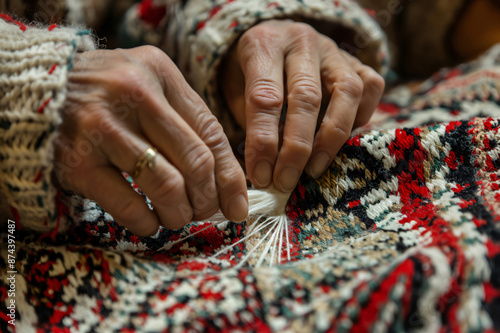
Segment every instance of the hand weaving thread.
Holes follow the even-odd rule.
[[[286,214],[285,208],[290,195],[290,193],[284,193],[277,190],[273,187],[262,190],[248,190],[249,212],[247,222],[251,221],[244,237],[219,251],[208,259],[213,259],[230,250],[237,245],[252,238],[262,232],[266,233],[249,251],[234,268],[241,268],[256,251],[262,246],[264,246],[264,250],[260,253],[258,261],[255,267],[260,267],[268,255],[269,266],[273,266],[276,260],[279,265],[281,263],[283,251],[285,249],[287,254],[287,260],[291,259],[288,233],[288,229],[290,222]],[[168,250],[174,245],[194,236],[212,227],[221,226],[230,222],[219,212],[208,219],[198,223],[210,223],[209,225],[195,232],[176,241],[168,243],[156,251]],[[283,250],[284,241],[286,244]]]

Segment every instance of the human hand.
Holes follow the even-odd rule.
[[[319,33],[309,25],[288,20],[268,20],[256,25],[244,33],[230,53],[221,76],[224,96],[236,120],[246,131],[245,159],[248,176],[255,186],[263,188],[274,182],[275,187],[285,192],[293,191],[304,168],[311,177],[318,178],[324,172],[350,135],[353,128],[366,124],[369,120],[380,99],[384,89],[384,79],[374,70],[339,48],[333,40]],[[282,135],[282,144],[280,149],[280,119],[284,102],[287,103],[286,121]],[[327,105],[324,116],[316,132],[322,102]]]
[[[74,60],[74,67],[69,75],[67,99],[62,109],[63,122],[59,129],[60,134],[55,142],[55,167],[62,187],[94,200],[130,231],[140,236],[156,234],[159,224],[171,229],[181,228],[192,220],[202,220],[214,214],[220,208],[227,218],[234,221],[241,221],[246,218],[248,208],[245,175],[234,156],[221,126],[198,95],[189,86],[173,62],[159,49],[149,46],[126,50],[101,50],[77,54]],[[131,172],[140,157],[150,147],[155,147],[158,151],[153,168],[145,167],[134,180],[151,200],[154,211],[149,209],[141,196],[137,194],[123,178],[121,171]]]

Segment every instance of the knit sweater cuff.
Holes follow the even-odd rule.
[[[329,1],[315,0],[250,0],[246,1],[216,1],[216,4],[205,2],[206,8],[200,8],[200,4],[193,2],[184,9],[182,18],[176,17],[175,21],[183,21],[184,30],[176,34],[177,47],[167,47],[179,51],[175,56],[180,67],[192,85],[202,96],[223,125],[229,138],[233,137],[235,124],[229,112],[225,108],[217,78],[218,68],[227,52],[240,35],[254,25],[263,20],[277,18],[292,18],[301,20],[311,23],[329,27],[330,37],[338,41],[340,36],[335,36],[335,32],[342,31],[349,31],[352,39],[339,42],[340,46],[352,52],[365,62],[384,74],[388,67],[388,57],[387,44],[382,30],[362,8],[352,1],[348,0]],[[170,26],[169,37],[173,37],[172,29],[177,29],[178,25]],[[188,45],[179,45],[184,42]]]
[[[88,31],[69,28],[61,28],[54,25],[43,28],[39,28],[25,25],[4,14],[0,14],[0,86],[2,93],[0,97],[0,187],[10,206],[14,216],[18,218],[23,226],[40,231],[48,231],[57,228],[63,230],[67,220],[56,203],[57,189],[51,184],[51,176],[53,169],[53,142],[56,130],[61,121],[59,111],[65,99],[67,78],[75,52],[94,49],[94,44]]]

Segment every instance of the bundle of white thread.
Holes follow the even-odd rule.
[[[210,258],[215,258],[231,249],[242,242],[248,242],[247,247],[248,252],[241,259],[236,268],[240,267],[251,258],[258,251],[256,267],[258,267],[267,260],[271,266],[276,262],[281,264],[283,250],[287,251],[287,259],[290,260],[290,245],[288,235],[289,220],[285,210],[290,194],[281,192],[272,187],[264,190],[248,190],[248,196],[249,210],[248,217],[246,221],[247,227],[245,231],[245,236],[238,241],[222,249]],[[158,250],[169,250],[172,246],[185,240],[211,227],[220,226],[229,222],[222,213],[218,212],[210,218],[197,223],[210,223],[206,227],[194,233],[180,239],[174,242],[170,242]]]

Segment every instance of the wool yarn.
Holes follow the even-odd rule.
[[[50,231],[60,227],[60,231],[66,229],[67,220],[59,210],[55,200],[57,192],[51,181],[51,175],[53,168],[53,142],[57,127],[60,123],[59,111],[65,99],[67,75],[75,52],[94,49],[94,43],[86,30],[59,27],[54,25],[40,30],[26,25],[5,14],[0,14],[0,83],[1,87],[0,106],[0,188],[10,206],[13,213],[26,227],[43,232]]]

